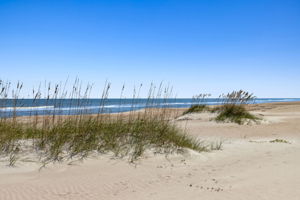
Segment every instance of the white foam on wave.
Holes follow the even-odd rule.
[[[135,107],[137,106],[135,104],[134,106],[127,104],[129,105],[110,105],[92,106],[83,106],[65,107],[46,106],[22,107],[2,107],[1,106],[0,111],[6,112],[19,111],[17,112],[28,111],[60,111],[79,110],[89,110],[105,108],[126,108]],[[136,107],[144,106],[146,105],[140,105]]]
[[[54,109],[54,106],[36,106],[34,107],[2,107],[1,106],[0,111],[23,111],[38,110],[43,110]]]
[[[53,105],[46,106],[18,107],[0,107],[0,112],[32,112],[37,111],[35,112],[46,111],[77,111],[86,110],[109,109],[113,109],[136,108],[157,107],[174,107],[185,106],[187,107],[196,104],[217,105],[223,103],[220,101],[213,100],[215,101],[194,102],[196,101],[184,102],[146,102],[142,103],[126,104],[118,104],[96,105],[89,105],[62,107],[56,107]],[[253,103],[276,102],[283,102],[300,100],[300,99],[290,99],[286,98],[284,99],[258,99],[254,102]]]

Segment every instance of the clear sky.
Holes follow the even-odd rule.
[[[0,79],[16,82],[21,79],[28,89],[45,80],[55,82],[62,81],[68,78],[73,79],[77,76],[85,83],[89,82],[96,84],[93,96],[97,96],[98,89],[102,88],[105,80],[111,81],[112,85],[111,97],[118,97],[123,83],[127,84],[126,96],[131,93],[133,85],[144,84],[146,89],[152,81],[157,84],[163,81],[172,85],[179,97],[189,97],[198,93],[209,92],[215,96],[232,90],[243,89],[254,93],[259,97],[300,97],[300,0],[294,0],[143,0],[76,0],[71,1],[57,0],[38,0],[34,1],[26,0],[0,0]]]

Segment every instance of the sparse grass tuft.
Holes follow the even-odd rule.
[[[273,143],[286,143],[290,144],[290,142],[286,140],[282,139],[275,139],[268,142]]]
[[[187,110],[182,114],[186,114],[191,113],[202,112],[207,111],[209,110],[207,105],[201,104],[196,104],[198,105],[193,105]]]
[[[223,145],[223,141],[219,140],[221,141],[211,142],[210,144],[210,148],[208,149],[213,150],[222,150]]]

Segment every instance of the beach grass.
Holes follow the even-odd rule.
[[[228,121],[229,122],[233,122],[239,124],[243,124],[243,123],[248,120],[253,121],[260,119],[247,111],[244,105],[229,104],[225,104],[220,107],[218,112],[219,112],[215,120],[219,122],[224,122]]]
[[[282,139],[275,139],[268,142],[273,143],[285,143],[290,144],[290,142],[286,140]]]
[[[219,103],[220,101],[222,105],[214,107],[210,107],[204,104],[199,104],[193,105],[182,114],[184,115],[190,113],[209,112],[213,113],[217,113],[217,116],[215,117],[215,121],[220,122],[231,122],[239,124],[243,124],[247,121],[255,121],[259,120],[259,118],[252,114],[246,109],[245,105],[246,105],[250,102],[254,101],[256,97],[252,94],[248,92],[241,90],[237,91],[234,91],[225,95],[224,94],[219,96]],[[206,96],[201,95],[201,100],[203,103],[203,101]]]
[[[220,98],[221,96],[223,102],[221,106],[215,108],[213,111],[218,113],[217,117],[214,119],[218,122],[231,122],[239,124],[243,124],[246,122],[259,120],[259,118],[252,114],[247,110],[245,106],[249,103],[255,101],[256,97],[251,93],[241,90],[237,91],[234,91],[225,95],[220,95]]]
[[[93,152],[104,153],[113,152],[116,157],[121,157],[128,156],[131,162],[142,156],[145,150],[150,149],[154,150],[155,152],[170,153],[180,149],[187,148],[200,152],[209,150],[206,146],[194,139],[186,135],[174,125],[168,122],[160,119],[144,118],[140,118],[129,120],[121,120],[113,119],[97,120],[96,118],[84,119],[79,121],[75,120],[67,120],[63,122],[56,123],[48,128],[33,127],[12,122],[0,122],[0,145],[1,153],[10,155],[11,159],[10,163],[14,165],[16,156],[21,149],[20,141],[28,140],[32,142],[32,148],[41,153],[47,161],[60,161],[67,158],[79,157],[84,158]]]
[[[207,105],[201,104],[196,104],[198,105],[193,105],[185,111],[184,110],[183,116],[184,114],[193,113],[197,113],[207,111],[209,111],[209,109]]]
[[[199,152],[213,150],[202,142],[189,136],[172,122],[172,117],[166,108],[148,109],[141,111],[132,111],[125,113],[109,113],[103,114],[102,110],[108,97],[110,86],[107,82],[102,93],[99,113],[92,115],[82,112],[76,115],[66,115],[64,116],[52,114],[46,115],[33,115],[26,117],[18,117],[16,114],[16,109],[12,109],[10,115],[0,117],[0,154],[8,157],[9,165],[14,166],[25,147],[38,155],[43,163],[57,162],[73,158],[80,159],[86,158],[91,154],[97,153],[101,154],[112,153],[116,157],[126,157],[131,163],[143,156],[144,152],[148,150],[158,153],[163,153],[167,154],[175,152],[188,148]],[[46,105],[48,101],[57,102],[61,99],[66,98],[67,94],[63,86],[57,84],[52,87],[47,84],[45,97]],[[91,89],[90,85],[84,90],[77,79],[72,90],[69,94],[70,104],[76,103],[80,104],[80,100],[86,100]],[[169,90],[161,87],[155,89],[151,86],[146,104],[151,104],[154,98],[167,98],[169,94]],[[1,105],[4,106],[9,95],[10,84],[1,82],[2,87],[0,95]],[[17,88],[13,91],[14,107],[18,106],[19,94],[23,85],[18,83]],[[33,102],[43,97],[41,89],[33,90]],[[138,99],[138,95],[134,92],[133,97]],[[131,107],[134,108],[134,99]]]
[[[194,95],[192,99],[193,99],[193,101],[194,105],[191,105],[190,108],[188,108],[184,113],[183,111],[183,115],[190,113],[198,113],[202,112],[209,111],[209,108],[205,103],[206,98],[210,97],[212,95],[208,93],[207,94],[205,93],[200,93],[202,94]]]

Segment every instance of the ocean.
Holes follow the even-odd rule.
[[[0,117],[22,116],[41,115],[69,115],[86,114],[109,113],[114,113],[123,112],[142,109],[145,108],[187,108],[194,104],[200,103],[194,99],[188,98],[184,98],[154,99],[144,99],[140,98],[138,99],[66,99],[53,99],[49,100],[43,99],[21,99],[17,100],[11,99],[0,99]],[[300,101],[300,98],[258,98],[254,100],[256,101],[250,102],[255,104],[260,103],[283,102]],[[217,105],[221,104],[224,100],[217,98],[209,98],[201,100],[201,104],[212,105]]]

